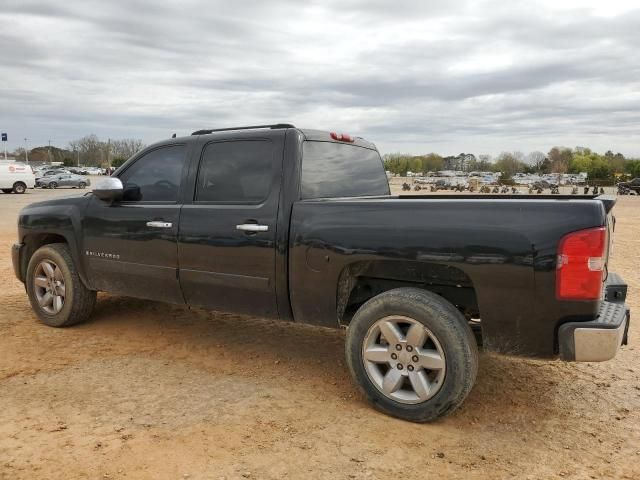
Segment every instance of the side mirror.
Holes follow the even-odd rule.
[[[111,202],[118,201],[122,198],[124,189],[121,180],[115,177],[109,177],[98,180],[93,190],[93,194],[97,196],[101,200]]]

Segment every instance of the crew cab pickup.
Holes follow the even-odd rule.
[[[478,347],[507,354],[573,361],[602,361],[611,359],[626,341],[629,322],[625,282],[606,267],[615,223],[611,212],[616,199],[608,197],[473,195],[392,196],[377,147],[361,138],[280,124],[264,126],[198,131],[189,136],[159,142],[139,152],[85,196],[50,200],[28,206],[19,215],[18,242],[12,252],[15,274],[24,284],[33,309],[44,324],[59,327],[75,324],[90,317],[97,291],[334,328],[346,327],[346,360],[352,376],[367,399],[381,411],[410,421],[425,422],[446,415],[462,403],[474,384],[478,365]]]

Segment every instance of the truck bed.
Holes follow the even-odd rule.
[[[502,352],[552,358],[556,354],[555,335],[558,326],[569,319],[589,321],[597,315],[599,302],[556,301],[555,288],[556,255],[560,240],[566,233],[607,224],[607,212],[615,202],[615,197],[543,195],[463,195],[412,195],[315,199],[295,202],[291,219],[289,267],[291,303],[296,321],[327,326],[343,307],[348,311],[353,295],[348,292],[341,295],[340,286],[356,284],[364,277],[375,291],[376,278],[395,278],[399,286],[416,282],[427,288],[441,292],[471,316],[478,314],[481,319],[485,348]],[[334,285],[339,285],[338,296]]]

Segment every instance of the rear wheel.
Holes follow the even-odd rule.
[[[22,182],[15,182],[13,186],[13,192],[15,192],[17,194],[21,194],[25,193],[26,189],[26,184]]]
[[[96,301],[96,292],[86,288],[79,277],[67,245],[62,243],[44,245],[34,253],[30,260],[27,268],[26,283],[27,292],[33,309],[41,321],[47,325],[55,327],[63,327],[72,325],[82,322],[90,316]]]
[[[78,185],[79,188],[81,189],[85,189],[86,187],[86,183],[82,182],[81,181]]]
[[[366,302],[356,313],[348,328],[346,346],[347,363],[354,379],[368,400],[377,409],[387,414],[413,422],[428,422],[451,413],[464,401],[474,384],[478,366],[477,348],[474,336],[463,315],[450,303],[434,293],[414,288],[401,288],[382,293]]]
[[[48,184],[48,188],[56,189],[58,185],[56,182],[51,182]]]

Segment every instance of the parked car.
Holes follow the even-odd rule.
[[[17,162],[6,162],[2,161],[0,164],[0,190],[4,193],[12,193],[24,194],[27,188],[34,188],[35,184],[35,176],[31,167],[25,163]]]
[[[618,188],[622,187],[635,192],[636,194],[640,194],[640,178],[634,178],[633,180],[626,182],[620,182],[617,184]]]
[[[84,176],[68,173],[63,174],[49,175],[38,179],[37,185],[43,188],[51,188],[68,187],[84,189],[90,184],[89,179]]]
[[[376,409],[410,421],[428,422],[451,412],[465,400],[475,381],[478,364],[477,342],[486,350],[521,356],[579,361],[603,361],[613,358],[626,339],[630,311],[625,304],[626,284],[607,266],[614,225],[612,213],[616,197],[543,197],[463,195],[392,196],[378,149],[363,138],[281,125],[198,131],[191,136],[166,140],[140,151],[86,196],[48,200],[23,209],[18,220],[18,241],[12,249],[15,274],[24,284],[34,312],[47,326],[62,327],[82,322],[91,315],[98,291],[334,328],[346,327],[346,362],[355,382]]]
[[[540,181],[533,182],[531,185],[532,188],[536,190],[541,189],[541,190],[550,189],[554,187],[557,187],[557,184],[552,183],[546,180],[538,180]]]

